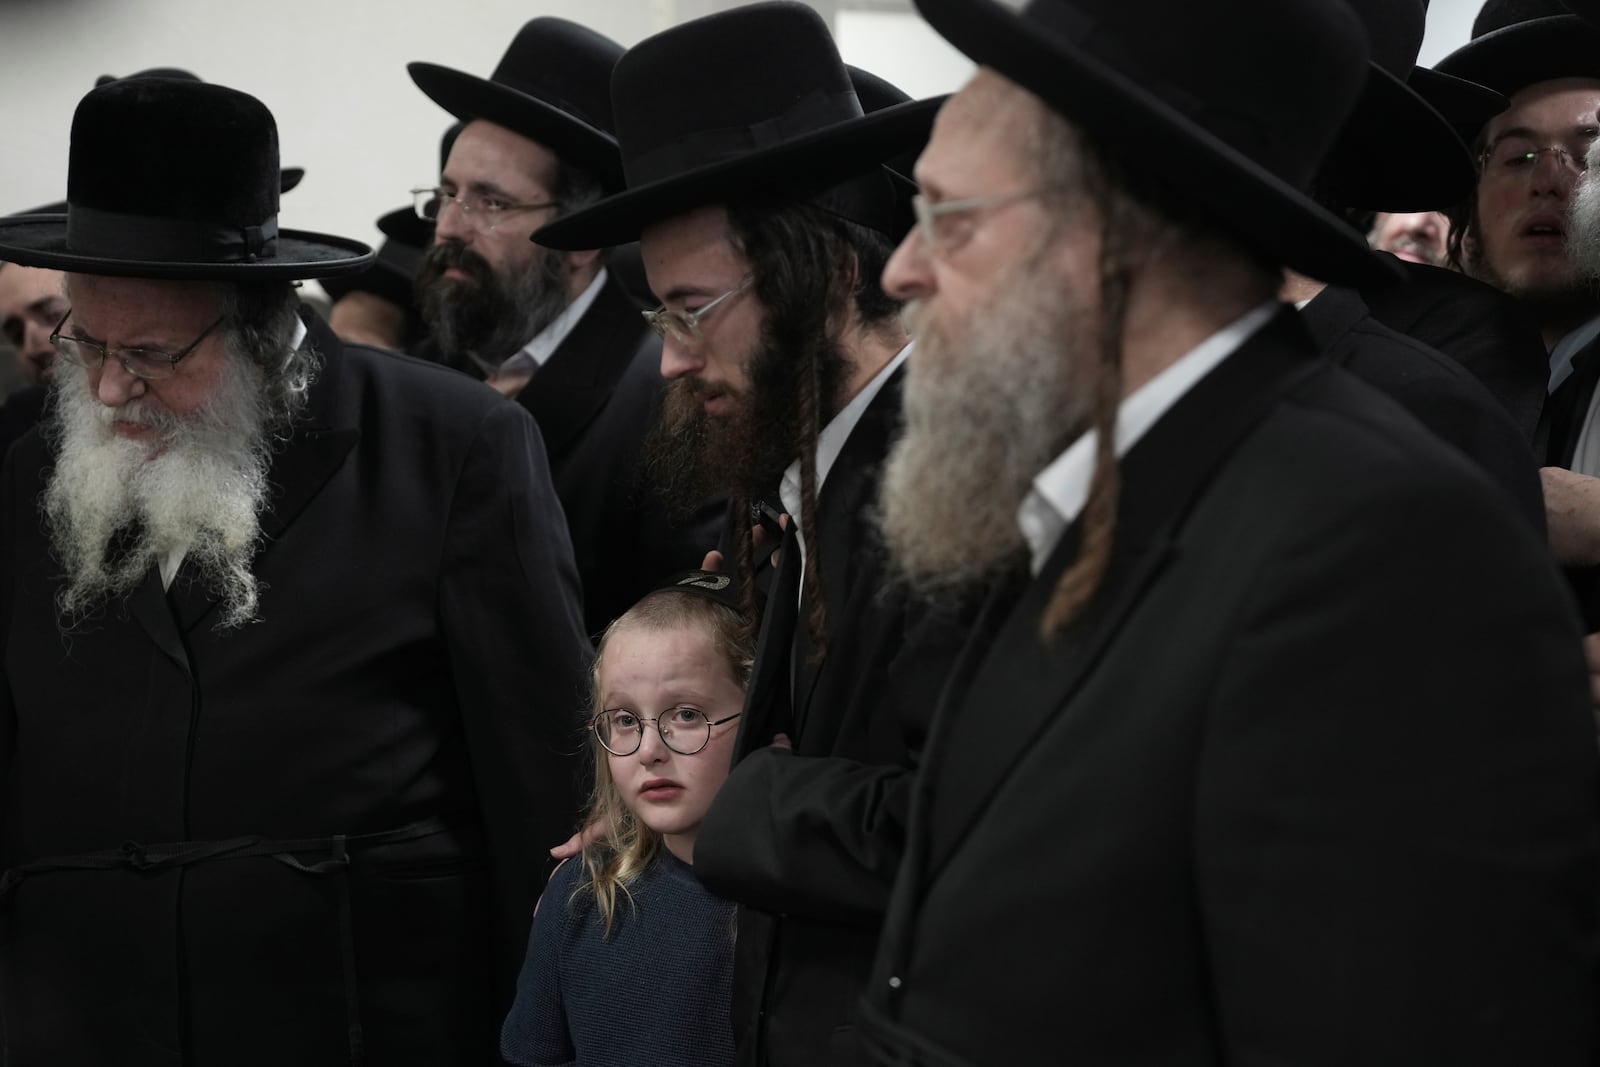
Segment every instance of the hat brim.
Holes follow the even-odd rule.
[[[1242,244],[1278,263],[1323,282],[1352,285],[1387,283],[1403,277],[1393,258],[1374,253],[1360,235],[1308,196],[1200,126],[1096,56],[1065,42],[1048,40],[1020,14],[992,0],[915,0],[918,10],[936,31],[975,63],[989,67],[1033,93],[1103,143],[1115,145],[1121,158],[1149,173],[1183,175],[1185,196]]]
[[[1451,123],[1407,84],[1376,65],[1370,65],[1367,82],[1358,103],[1321,168],[1319,182],[1344,205],[1365,210],[1404,212],[1434,210],[1470,195],[1477,183],[1477,170],[1470,151]]]
[[[208,280],[223,281],[315,279],[359,271],[371,262],[375,254],[367,245],[349,239],[302,231],[280,230],[274,256],[249,262],[176,262],[110,258],[74,253],[67,248],[67,215],[24,216],[0,219],[0,261],[73,273],[172,280]]]
[[[421,249],[390,238],[380,245],[372,262],[361,271],[322,279],[321,286],[331,299],[337,300],[355,290],[370,292],[402,308],[410,309],[414,303],[413,279],[422,257]]]
[[[412,62],[406,67],[414,83],[440,107],[464,122],[479,120],[491,122],[540,143],[558,157],[593,174],[608,192],[624,187],[621,160],[614,136],[540,99],[480,77],[432,63]]]
[[[1510,102],[1504,94],[1474,82],[1425,67],[1416,67],[1407,80],[1408,85],[1450,123],[1464,143],[1470,144],[1488,121],[1508,108]]]
[[[1508,97],[1536,83],[1571,77],[1600,78],[1600,30],[1576,15],[1559,15],[1528,20],[1486,33],[1451,53],[1433,66],[1435,70],[1488,88]]]
[[[819,194],[924,144],[944,96],[888,107],[779,143],[704,165],[631,188],[550,223],[533,234],[534,242],[557,250],[582,250],[609,247],[637,240],[647,226],[709,204],[747,202],[756,197],[798,201]],[[907,183],[907,179],[885,168],[892,181]]]

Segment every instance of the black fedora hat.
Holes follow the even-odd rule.
[[[989,0],[915,0],[931,26],[968,57],[1027,89],[1062,114],[1132,172],[1159,182],[1168,174],[1182,178],[1181,196],[1258,254],[1319,280],[1349,284],[1391,280],[1400,274],[1392,259],[1373,252],[1351,228],[1314,202],[1305,192],[1355,104],[1367,77],[1369,50],[1362,24],[1346,6],[1320,0],[1231,0],[1224,20],[1212,5],[1151,0],[1035,0],[1019,12]]]
[[[1365,85],[1355,108],[1324,163],[1316,183],[1319,195],[1335,198],[1342,206],[1393,212],[1432,210],[1470,194],[1477,182],[1477,166],[1470,150],[1451,122],[1409,84],[1425,32],[1426,4],[1421,0],[1345,0],[1366,26],[1372,53]]]
[[[127,78],[163,78],[198,82],[203,80],[197,75],[185,69],[170,67],[156,67],[146,69],[124,76],[105,74],[98,76],[95,82],[96,87]],[[288,192],[297,187],[304,178],[305,172],[303,168],[297,167],[280,168],[280,192]],[[41,210],[34,213],[47,213]],[[64,205],[60,210],[65,211]]]
[[[535,242],[561,250],[606,247],[635,240],[646,226],[704,205],[767,198],[777,201],[812,201],[840,215],[899,237],[900,201],[894,178],[880,164],[924,143],[941,100],[907,101],[866,112],[824,20],[811,8],[791,0],[768,0],[691,20],[640,42],[619,60],[612,81],[613,107],[628,189],[549,224],[534,234]]]
[[[387,213],[376,221],[385,238],[379,245],[374,260],[360,272],[323,279],[320,284],[331,299],[337,300],[350,292],[358,290],[372,292],[399,306],[409,308],[413,300],[413,280],[432,235],[432,226],[418,218],[413,208],[405,207]]]
[[[619,44],[587,28],[560,18],[540,17],[521,27],[489,79],[431,63],[413,62],[406,66],[414,83],[437,104],[462,121],[484,120],[536,141],[560,158],[593,173],[607,191],[622,187],[622,172],[612,125],[610,82],[612,71],[623,50]]]
[[[1600,0],[1564,0],[1566,7],[1573,13],[1592,23],[1600,23]]]
[[[1560,0],[1486,0],[1473,25],[1472,40],[1434,65],[1438,71],[1481,84],[1508,97],[1537,83],[1571,77],[1600,78],[1600,30],[1572,13]]]
[[[254,97],[219,85],[177,79],[139,78],[113,81],[90,91],[78,105],[72,123],[66,215],[0,219],[0,260],[70,272],[187,280],[316,279],[362,268],[373,255],[366,245],[347,239],[278,228],[279,169],[276,125],[269,111]]]

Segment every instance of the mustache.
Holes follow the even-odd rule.
[[[454,268],[462,271],[481,284],[493,281],[492,269],[485,259],[458,241],[444,241],[435,244],[428,249],[418,270],[418,282],[425,284],[437,280],[448,270]]]

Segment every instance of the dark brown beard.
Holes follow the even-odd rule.
[[[539,247],[530,262],[505,273],[497,272],[485,259],[457,241],[444,241],[429,247],[413,281],[419,310],[446,363],[468,370],[473,358],[494,367],[504,362],[554,320],[567,305],[570,273],[562,253]],[[451,267],[466,272],[472,281],[460,281],[443,277]]]
[[[733,401],[731,414],[715,417],[706,414],[703,404],[705,385],[695,377],[680,378],[667,383],[660,417],[647,436],[644,447],[645,469],[650,482],[676,513],[689,514],[717,495],[775,498],[783,472],[804,446],[797,401],[802,379],[816,360],[823,396],[835,397],[847,365],[841,348],[834,338],[813,339],[808,345],[767,327],[754,353],[744,362],[750,389],[728,394]],[[837,405],[828,403],[826,417],[832,414]]]

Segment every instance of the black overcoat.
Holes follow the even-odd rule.
[[[904,842],[914,765],[945,673],[966,638],[961,614],[915,607],[891,587],[873,518],[884,457],[900,424],[902,368],[888,379],[856,425],[824,483],[818,504],[818,558],[829,622],[826,655],[814,661],[803,633],[806,611],[796,611],[800,553],[789,536],[771,590],[732,771],[701,827],[695,854],[696,875],[717,894],[740,903],[733,1011],[739,1063],[776,1065],[851,1064],[865,1056],[854,1029],[855,1002],[862,990]],[[769,747],[779,731],[793,738],[793,752]]]
[[[1328,287],[1304,307],[1301,318],[1317,347],[1335,363],[1394,400],[1443,441],[1456,447],[1507,493],[1508,497],[1541,537],[1546,529],[1544,502],[1533,448],[1506,409],[1469,370],[1435,349],[1374,319],[1359,292],[1353,289]]]
[[[726,505],[714,499],[687,515],[673,514],[651,484],[642,462],[645,438],[658,417],[663,383],[660,371],[661,343],[613,271],[591,305],[515,399],[534,416],[543,438],[553,481],[565,513],[584,594],[585,629],[593,636],[672,574],[699,567],[707,551],[717,546]],[[459,368],[480,378],[483,372],[473,365]]]
[[[166,594],[154,569],[130,597],[63,637],[52,602],[59,582],[35,504],[53,461],[37,432],[13,447],[5,470],[0,757],[4,780],[0,865],[9,870],[0,920],[0,973],[9,1064],[192,1064],[197,1065],[490,1064],[544,871],[547,845],[567,833],[577,808],[574,780],[588,657],[568,536],[532,419],[492,391],[444,368],[340,341],[305,312],[323,366],[305,412],[271,467],[273,489],[255,569],[263,584],[257,622],[219,633],[214,606],[182,569]]]
[[[1309,353],[1300,324],[1281,316],[1187,393],[1127,455],[1113,562],[1100,594],[1079,624],[1048,646],[1037,635],[1044,603],[1076,549],[1075,527],[1011,610],[1002,605],[957,672],[924,753],[907,852],[864,1007],[863,1027],[885,1064],[1204,1067],[1589,1064],[1595,999],[1596,757],[1577,623],[1545,546],[1483,475],[1380,395]]]
[[[1459,362],[1476,376],[1509,413],[1525,439],[1532,442],[1545,401],[1549,372],[1548,360],[1537,322],[1526,304],[1481,281],[1453,270],[1395,259],[1407,276],[1406,283],[1363,286],[1359,291],[1372,316],[1386,326],[1419,341]]]

